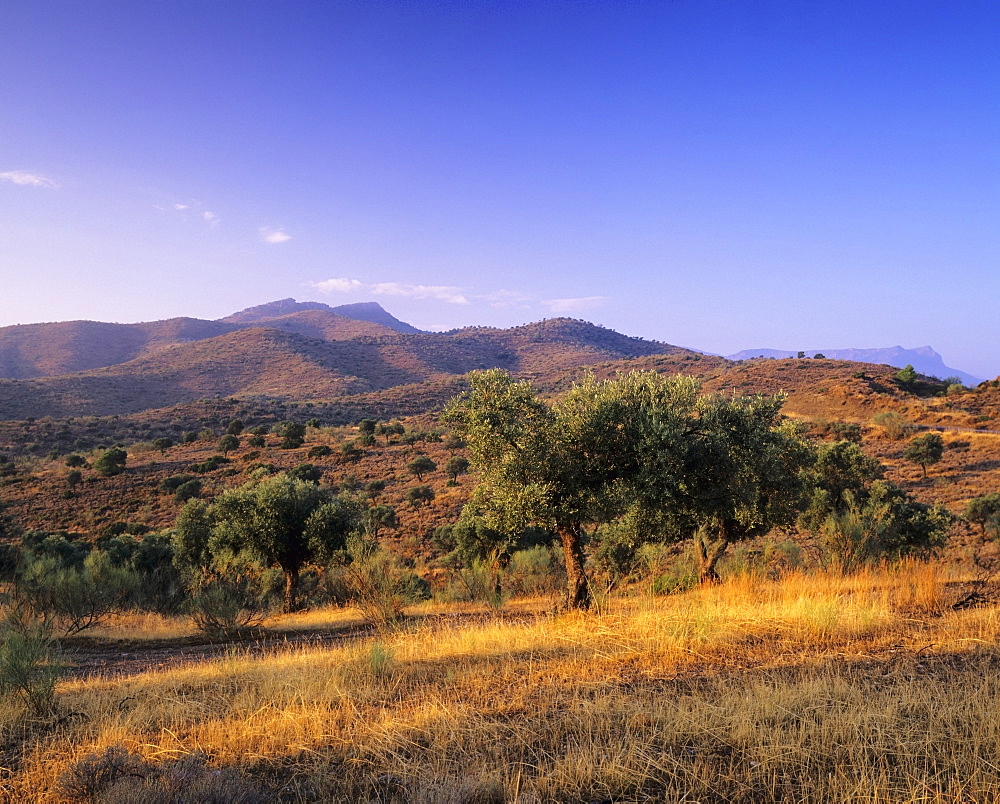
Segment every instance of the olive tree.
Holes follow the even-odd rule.
[[[920,465],[923,477],[927,477],[927,467],[941,460],[944,450],[944,444],[941,435],[934,433],[927,434],[913,438],[907,445],[902,456],[907,460]]]
[[[347,498],[335,496],[330,489],[283,473],[224,492],[209,507],[200,501],[188,503],[177,522],[177,541],[175,547],[180,555],[189,554],[199,563],[204,564],[210,556],[226,548],[235,553],[245,552],[267,565],[280,567],[285,579],[284,610],[290,612],[296,609],[299,574],[308,562],[327,560],[345,547],[347,537],[358,529],[360,522],[357,505]]]
[[[662,500],[661,491],[641,482],[649,448],[680,438],[685,429],[683,402],[697,398],[697,381],[685,377],[664,378],[651,372],[634,372],[616,380],[598,381],[590,377],[575,385],[562,399],[550,404],[538,398],[528,381],[518,381],[499,369],[470,374],[470,391],[450,404],[445,415],[467,446],[482,475],[467,507],[468,516],[481,518],[485,526],[506,534],[515,534],[533,525],[553,530],[561,543],[567,575],[567,601],[574,608],[589,608],[591,598],[585,567],[585,528],[618,516],[629,503],[638,504]]]

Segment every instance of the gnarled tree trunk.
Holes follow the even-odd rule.
[[[557,530],[562,546],[567,575],[567,601],[570,608],[588,610],[591,603],[589,583],[586,576],[582,534],[581,526],[575,525],[559,526]]]
[[[718,561],[724,554],[728,546],[728,542],[724,530],[720,527],[715,534],[716,538],[712,539],[712,531],[706,527],[702,527],[695,533],[694,540],[695,551],[698,563],[699,582],[703,584],[717,584],[720,580],[716,567]]]
[[[296,610],[297,606],[297,595],[299,583],[299,574],[298,567],[282,567],[285,580],[284,599],[284,613],[290,613]]]

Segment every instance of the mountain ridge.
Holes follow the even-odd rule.
[[[831,359],[865,363],[884,364],[900,368],[911,364],[918,373],[944,380],[950,377],[958,377],[963,385],[972,387],[978,385],[984,380],[961,370],[947,366],[941,356],[930,345],[908,349],[898,345],[891,347],[869,348],[820,349],[804,350],[804,356],[811,357],[820,354]],[[783,359],[796,357],[798,352],[793,351],[764,348],[762,349],[748,349],[726,356],[728,360],[769,359]]]

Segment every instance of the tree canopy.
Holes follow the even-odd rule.
[[[286,611],[295,610],[300,569],[308,562],[326,560],[345,547],[347,537],[359,528],[360,512],[352,500],[335,496],[330,489],[282,473],[223,493],[209,506],[198,500],[188,502],[177,521],[177,552],[195,564],[206,565],[214,553],[227,549],[235,553],[246,552],[266,565],[279,566],[285,577],[284,607]]]
[[[664,377],[653,372],[633,372],[611,380],[584,379],[553,404],[539,398],[529,384],[496,369],[470,375],[470,391],[450,405],[445,416],[468,445],[482,477],[468,505],[469,516],[480,517],[488,528],[512,534],[532,525],[553,529],[561,543],[567,570],[569,604],[586,608],[591,600],[584,565],[585,528],[629,515],[639,539],[700,536],[703,575],[712,578],[716,561],[729,543],[793,521],[799,492],[798,473],[810,456],[801,437],[781,422],[779,397],[727,397],[700,395],[698,381],[685,376]]]

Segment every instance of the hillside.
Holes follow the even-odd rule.
[[[123,362],[73,373],[27,379],[0,379],[0,420],[33,417],[104,416],[128,414],[169,407],[207,397],[268,397],[273,399],[323,401],[464,374],[472,370],[499,367],[531,377],[615,359],[662,354],[688,353],[670,345],[636,339],[578,320],[554,319],[507,330],[476,328],[446,333],[399,334],[372,322],[360,322],[325,310],[309,309],[265,320],[259,327],[241,328],[214,337],[170,343],[163,326],[157,347],[150,346],[151,339],[124,341],[119,354],[138,351],[140,355]],[[131,327],[121,331],[131,338],[140,325],[108,325]]]
[[[25,379],[52,377],[123,364],[151,354],[163,348],[209,339],[248,328],[266,327],[326,340],[344,340],[365,336],[376,336],[419,332],[414,328],[396,319],[374,303],[347,305],[336,308],[317,303],[298,303],[290,299],[246,310],[219,321],[184,318],[127,324],[79,321],[17,325],[0,328],[0,378]]]

